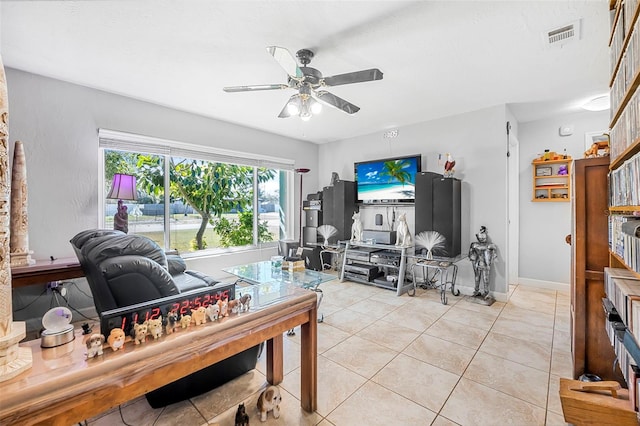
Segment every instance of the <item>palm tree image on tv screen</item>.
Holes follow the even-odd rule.
[[[364,202],[414,201],[415,197],[415,176],[419,171],[420,160],[418,156],[403,158],[365,162],[356,164],[358,200]]]

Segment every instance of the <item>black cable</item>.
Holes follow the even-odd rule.
[[[92,295],[90,295],[85,292],[80,288],[76,282],[70,281],[67,283],[72,284],[73,284],[77,290],[78,291],[84,295],[88,298],[93,299]]]
[[[95,318],[92,318],[85,315],[77,309],[71,305],[66,297],[59,294],[66,303],[69,308],[76,312],[84,318],[92,321],[96,321],[99,319]],[[56,293],[55,290],[54,293]]]
[[[18,312],[23,310],[27,308],[37,301],[38,300],[46,293],[47,289],[45,288],[37,297],[30,302],[24,306],[15,310],[14,312]]]
[[[122,421],[125,426],[134,426],[129,424],[124,420],[124,419],[122,411],[122,407],[120,404],[118,407],[120,415]]]

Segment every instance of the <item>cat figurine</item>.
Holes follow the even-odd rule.
[[[407,247],[411,245],[411,237],[406,219],[406,213],[401,213],[398,217],[398,224],[396,234],[397,232],[396,241],[396,246]]]

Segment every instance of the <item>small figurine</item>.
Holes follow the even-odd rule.
[[[220,318],[228,316],[228,299],[223,299],[225,300],[220,299],[217,303],[218,303],[220,309],[219,310],[219,316]]]
[[[276,419],[280,417],[280,409],[279,405],[282,399],[279,388],[276,386],[268,386],[261,394],[257,402],[257,407],[260,414],[260,420],[264,423],[267,419],[267,415],[269,411],[273,411],[273,415]]]
[[[235,418],[235,426],[249,426],[249,416],[246,412],[245,406],[244,403],[240,403],[238,407]]]
[[[134,324],[134,342],[137,346],[138,345],[145,342],[148,329],[148,326],[146,320],[144,323],[140,324],[138,323]]]
[[[334,186],[340,180],[339,175],[337,172],[332,172],[330,184],[329,186]]]
[[[206,308],[202,306],[201,306],[191,312],[192,321],[195,322],[195,325],[198,326],[206,323]]]
[[[161,318],[157,318],[155,319],[151,319],[147,321],[148,333],[150,335],[156,340],[162,335],[162,320]]]
[[[107,341],[109,345],[113,351],[117,351],[124,346],[125,340],[125,334],[123,330],[119,328],[115,328],[110,331],[109,337],[108,335]]]
[[[167,312],[165,329],[167,335],[171,334],[177,330],[179,322],[177,312]]]
[[[213,304],[210,304],[206,309],[207,314],[211,322],[218,320],[220,309],[219,305],[217,303]]]
[[[411,245],[411,237],[408,225],[406,221],[406,213],[401,213],[398,217],[398,227],[396,232],[397,234],[396,246],[407,247]]]
[[[241,293],[241,296],[239,300],[240,301],[241,309],[242,312],[248,311],[250,307],[250,303],[252,298],[251,294],[247,294],[243,295]]]
[[[191,323],[192,319],[191,315],[183,315],[180,321],[181,326],[183,329],[189,327]]]
[[[560,175],[567,175],[568,173],[568,169],[566,165],[563,165],[559,166],[557,174]]]
[[[353,221],[351,233],[351,242],[358,242],[362,241],[363,231],[363,227],[362,223],[360,219],[360,212],[354,212],[352,216]]]
[[[239,301],[238,299],[228,300],[228,311],[232,313],[237,313],[239,309]]]
[[[92,334],[86,342],[87,352],[86,354],[87,358],[92,358],[98,355],[103,355],[103,349],[102,347],[105,341],[104,335],[100,334]]]
[[[455,171],[454,168],[456,163],[453,159],[450,153],[447,153],[447,159],[444,165],[444,177],[450,178],[453,177]]]
[[[128,233],[128,218],[127,207],[122,200],[118,200],[117,205],[117,211],[114,216],[114,229],[119,230],[125,233]]]

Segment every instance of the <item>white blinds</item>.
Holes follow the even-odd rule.
[[[268,168],[269,169],[294,170],[294,160],[240,152],[212,147],[186,143],[106,129],[98,129],[99,143],[100,148],[116,150],[137,152],[161,155],[169,155],[174,157],[189,158],[217,162]]]

